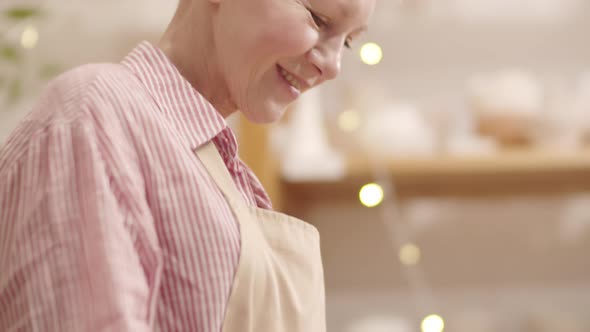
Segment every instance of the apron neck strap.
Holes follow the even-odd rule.
[[[242,196],[238,190],[232,177],[228,170],[226,165],[212,140],[197,148],[198,149],[194,152],[201,161],[230,204],[238,204],[244,201]]]

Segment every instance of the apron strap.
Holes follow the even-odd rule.
[[[228,170],[226,165],[212,140],[197,148],[195,153],[201,161],[228,201],[232,205],[241,203],[245,205],[243,197],[238,190],[232,177]]]

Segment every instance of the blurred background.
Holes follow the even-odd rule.
[[[345,56],[341,78],[305,95],[289,111],[283,122],[270,126],[255,126],[236,116],[230,120],[241,141],[240,155],[257,173],[272,196],[276,208],[313,223],[321,233],[327,290],[329,331],[356,332],[590,331],[590,136],[590,2],[583,0],[380,0],[368,32]],[[55,0],[3,0],[0,4],[0,142],[4,141],[12,128],[25,115],[48,80],[70,68],[88,62],[117,62],[141,40],[156,41],[174,12],[176,1],[148,0],[59,1]]]

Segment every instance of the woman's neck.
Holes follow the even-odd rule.
[[[212,104],[221,115],[225,118],[234,113],[237,109],[231,100],[228,86],[219,63],[219,58],[213,36],[213,18],[214,4],[200,0],[186,0],[180,2],[174,17],[157,45],[166,55],[179,71],[182,76],[206,99]]]

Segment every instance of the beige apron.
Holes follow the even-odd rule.
[[[241,247],[240,257],[223,325],[222,332],[326,332],[324,283],[318,232],[313,226],[295,218],[275,212],[248,206],[239,192],[214,144],[210,142],[197,149],[196,153],[223,193],[240,225]]]

